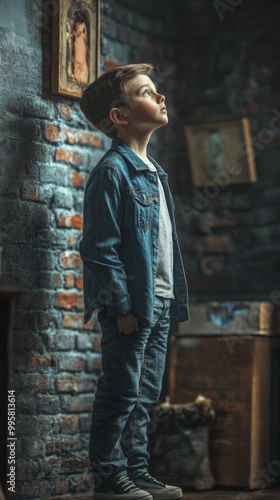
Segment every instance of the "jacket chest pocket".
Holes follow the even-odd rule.
[[[153,191],[146,188],[135,188],[131,189],[132,203],[133,201],[134,217],[135,224],[140,230],[147,231],[151,225],[153,219],[154,207],[154,198]]]

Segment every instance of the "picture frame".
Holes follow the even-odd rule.
[[[257,182],[257,175],[254,150],[251,135],[250,122],[248,118],[244,118],[234,120],[188,126],[184,127],[190,163],[193,185],[197,187],[202,187],[206,185],[213,185],[222,182],[229,184],[250,183]]]
[[[53,0],[52,33],[51,66],[51,89],[52,93],[76,99],[81,97],[83,88],[96,79],[99,75],[100,43],[100,0]]]

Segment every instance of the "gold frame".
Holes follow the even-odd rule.
[[[193,185],[199,187],[217,184],[217,179],[226,179],[228,184],[250,183],[257,182],[257,174],[255,162],[255,157],[251,135],[250,122],[248,118],[241,118],[241,119],[202,124],[184,127],[189,156]]]
[[[95,80],[99,75],[100,45],[100,0],[53,0],[52,33],[52,46],[51,89],[52,93],[72,98],[79,99],[85,86]],[[73,12],[78,9],[86,12],[88,32],[87,43],[86,69],[88,76],[84,82],[78,82],[77,77],[73,71],[73,39],[72,20],[66,15],[72,10]]]

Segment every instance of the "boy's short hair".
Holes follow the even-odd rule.
[[[79,102],[80,107],[85,116],[92,124],[106,135],[113,139],[117,134],[117,129],[109,116],[111,108],[127,104],[127,91],[124,84],[139,74],[144,74],[148,75],[154,71],[154,65],[147,63],[140,63],[138,64],[131,64],[115,68],[103,74],[85,88],[82,92],[82,96]]]

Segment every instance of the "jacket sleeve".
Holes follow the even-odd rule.
[[[94,171],[86,188],[84,203],[84,222],[83,237],[80,243],[80,251],[81,257],[85,265],[89,267],[96,277],[98,284],[99,291],[97,295],[97,303],[105,305],[109,316],[125,314],[132,309],[132,304],[130,295],[127,288],[127,278],[123,262],[119,258],[118,250],[121,243],[121,225],[124,212],[124,208],[119,186],[119,178],[117,173],[113,168],[104,166]]]

